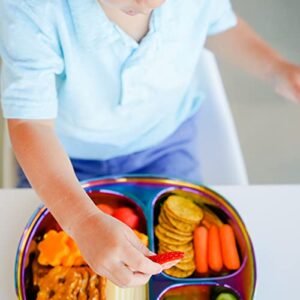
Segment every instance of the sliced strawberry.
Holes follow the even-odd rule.
[[[154,262],[158,263],[162,265],[166,263],[174,261],[183,259],[184,255],[184,252],[181,252],[178,251],[174,252],[169,252],[156,255],[150,256],[147,257]]]

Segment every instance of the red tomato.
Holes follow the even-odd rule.
[[[109,215],[113,215],[114,211],[114,209],[110,206],[107,204],[98,204],[97,207],[105,213]]]
[[[114,217],[124,223],[130,227],[130,228],[135,229],[138,227],[139,223],[139,218],[138,216],[132,208],[126,207],[120,207],[114,211],[113,216]]]

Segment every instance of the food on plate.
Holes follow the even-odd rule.
[[[63,231],[51,229],[31,242],[35,245],[31,252],[35,256],[29,260],[28,265],[32,272],[31,295],[31,299],[45,300],[49,299],[53,300],[72,299],[101,300],[106,299],[106,279],[94,273],[86,264],[74,240]],[[138,238],[142,241],[145,246],[149,245],[148,236],[143,233],[136,230],[140,221],[138,216],[132,208],[123,206],[119,208],[115,209],[106,204],[98,204],[97,207],[106,213],[114,216],[131,227]]]
[[[195,229],[194,234],[194,241],[195,257],[196,269],[199,274],[208,274],[210,270],[216,273],[223,271],[231,271],[238,270],[241,264],[237,246],[234,232],[232,226],[228,224],[224,224],[219,227],[215,225],[211,225],[209,229],[201,225]]]
[[[182,259],[181,261],[176,264],[176,267],[184,271],[190,271],[195,269],[195,262],[191,259],[185,259],[187,260]]]
[[[180,278],[184,278],[193,275],[202,277],[209,276],[223,275],[240,268],[240,259],[233,229],[230,225],[223,223],[224,215],[222,220],[216,213],[217,209],[207,204],[195,200],[191,198],[175,195],[171,195],[161,204],[158,219],[158,223],[155,227],[155,235],[158,240],[158,254],[173,251],[182,251],[185,255],[183,259],[173,267],[163,271],[168,275]]]
[[[164,274],[165,273],[168,275],[179,278],[185,278],[191,276],[194,272],[195,268],[194,267],[189,269],[190,270],[183,270],[175,266],[168,269],[164,270]]]
[[[223,224],[219,229],[220,235],[221,248],[222,252],[223,262],[225,266],[228,270],[236,270],[240,268],[240,260],[236,243],[234,232],[231,226],[227,224]]]
[[[63,231],[58,232],[54,230],[51,230],[45,233],[41,242],[39,242],[37,248],[39,252],[38,259],[39,264],[47,266],[48,265],[55,267],[60,265],[67,266],[79,265],[83,263],[83,259],[79,250],[77,246],[73,240]]]
[[[106,299],[106,279],[97,275],[86,265],[76,244],[64,231],[58,231],[51,229],[42,236],[37,238],[38,242],[34,241],[37,245],[32,253],[34,258],[31,258],[31,266],[29,263],[32,273],[31,293],[30,299],[45,300],[49,299],[53,300],[70,299],[102,300]]]
[[[118,208],[114,208],[108,204],[102,203],[96,205],[99,209],[105,213],[114,217],[127,225],[132,229],[137,229],[139,225],[140,221],[139,217],[136,213],[135,210],[130,207],[126,206],[123,206]]]
[[[159,264],[163,264],[174,261],[181,260],[184,258],[184,252],[177,251],[175,252],[169,252],[158,254],[159,255],[148,256],[148,258],[154,262],[158,263]]]
[[[30,288],[29,294],[31,299],[45,300],[49,299],[53,300],[70,299],[102,300],[106,299],[106,279],[96,274],[88,267],[81,254],[74,240],[70,237],[55,224],[52,228],[43,234],[38,236],[32,241],[31,254],[28,260],[29,276],[26,281],[26,287]],[[149,241],[147,235],[137,230],[140,225],[140,220],[138,215],[134,209],[127,206],[123,206],[116,208],[105,203],[96,205],[99,209],[123,222],[133,229],[134,232],[144,245],[148,247]],[[144,287],[143,291],[147,291]]]
[[[186,236],[190,236],[192,231],[195,229],[196,225],[177,220],[173,218],[168,214],[164,208],[164,206],[162,206],[159,218],[159,223],[163,224],[167,224],[180,232],[182,232],[178,235]]]
[[[211,225],[209,229],[201,225],[195,229],[194,234],[194,241],[195,257],[196,269],[199,274],[207,274],[211,271],[215,273],[232,271],[239,269],[241,264],[237,246],[234,232],[232,226],[228,224],[222,224],[219,228],[215,225]]]
[[[163,243],[173,245],[183,245],[188,243],[192,241],[193,238],[191,234],[189,237],[182,236],[178,234],[179,235],[177,235],[166,230],[159,225],[157,225],[155,229],[155,233],[159,240]]]
[[[193,201],[186,198],[184,198],[180,196],[173,195],[173,196],[168,197],[164,204],[165,209],[168,213],[168,214],[179,221],[188,223],[199,224],[203,217],[203,210],[196,205]]]
[[[223,266],[223,262],[221,248],[219,232],[218,228],[216,225],[212,225],[209,230],[208,233],[208,264],[210,269],[216,272],[220,272],[222,270]]]
[[[162,226],[160,224],[156,226],[156,231],[157,229],[158,234],[164,235],[170,238],[170,239],[182,241],[181,242],[184,244],[191,241],[192,240],[192,236],[190,235],[183,235],[179,233],[175,233],[166,229]]]
[[[202,199],[197,202],[194,197],[189,197],[184,194],[179,196],[172,192],[168,196],[162,195],[154,210],[155,223],[154,232],[157,242],[157,254],[147,257],[151,260],[162,265],[163,273],[176,278],[222,276],[240,268],[241,258],[233,227],[227,223],[229,219],[226,215],[226,211],[222,212],[221,208],[211,202]],[[106,284],[106,279],[94,273],[85,262],[76,243],[64,231],[53,225],[51,230],[44,234],[44,228],[40,230],[34,241],[35,245],[31,248],[34,256],[30,255],[27,267],[30,271],[26,279],[31,282],[25,286],[31,286],[30,299],[47,300],[68,299],[105,300],[108,294],[107,285],[112,287],[109,295],[116,294],[115,287],[110,283]],[[149,246],[148,236],[142,232],[145,227],[145,220],[141,218],[139,210],[132,204],[119,201],[110,205],[105,202],[96,205],[100,210],[128,225],[145,246]],[[183,299],[220,300],[238,300],[232,290],[224,288],[220,290],[208,285],[195,286],[185,292],[187,286],[182,289],[183,294],[179,293],[179,289],[172,289],[161,298],[167,300]],[[144,299],[147,295],[147,286],[140,288],[140,297],[135,299]],[[127,290],[128,294],[132,297],[133,293]],[[149,235],[151,243],[153,237]]]
[[[139,217],[133,209],[129,207],[121,207],[116,209],[112,215],[114,217],[127,225],[132,229],[137,229],[138,226],[140,222]]]
[[[59,232],[51,230],[45,234],[42,241],[38,245],[39,254],[38,258],[38,262],[42,265],[50,265],[54,267],[61,264],[63,259],[71,252],[67,244],[68,237],[63,231]]]
[[[194,243],[195,259],[195,263],[197,272],[201,274],[205,274],[208,273],[208,230],[205,226],[200,226],[195,229],[194,234]]]
[[[177,235],[181,235],[183,237],[190,237],[190,232],[184,232],[174,227],[173,226],[166,218],[162,217],[161,220],[160,224],[159,224],[162,229],[168,232],[169,232],[173,233]],[[163,213],[162,214],[163,216]]]
[[[107,204],[101,203],[99,204],[97,204],[97,206],[100,210],[109,215],[113,215],[114,211],[114,208]]]
[[[177,251],[181,251],[185,253],[185,258],[188,257],[193,256],[194,251],[193,247],[193,243],[191,242],[188,243],[183,245],[174,245],[166,244],[161,242],[159,245],[161,246],[159,247],[161,250],[165,250],[162,252]]]
[[[78,299],[101,300],[106,300],[106,279],[97,275],[87,266],[81,267],[71,267],[57,266],[52,268],[48,268],[40,265],[36,262],[33,263],[34,284],[38,289],[36,300],[45,300]]]
[[[155,234],[159,241],[158,252],[160,254],[171,251],[180,251],[184,252],[184,258],[173,267],[164,271],[168,275],[181,278],[187,277],[193,274],[195,270],[194,252],[193,245],[193,232],[203,218],[203,210],[191,200],[180,196],[170,195],[161,207],[158,219],[158,224],[155,228]]]

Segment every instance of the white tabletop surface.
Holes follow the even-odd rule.
[[[255,248],[258,270],[258,277],[255,300],[271,300],[300,299],[299,287],[300,271],[300,220],[299,216],[300,208],[300,185],[298,186],[247,186],[237,187],[225,186],[212,187],[230,201],[238,211],[246,224]],[[14,288],[14,262],[17,246],[24,227],[33,212],[40,202],[36,194],[31,190],[0,190],[0,300],[12,300],[16,299]]]

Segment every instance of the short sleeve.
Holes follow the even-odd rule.
[[[2,59],[1,76],[1,97],[3,116],[7,118],[30,119],[51,119],[56,117],[57,113],[57,104],[56,75],[63,73],[63,60],[55,41],[55,37],[51,37],[51,30],[46,25],[47,20],[43,20],[28,6],[24,0],[2,0],[0,6],[0,54]]]
[[[210,16],[211,14],[210,21],[208,31],[208,35],[212,35],[220,33],[225,31],[233,27],[237,24],[237,18],[233,10],[231,5],[230,0],[209,0],[210,2]]]

